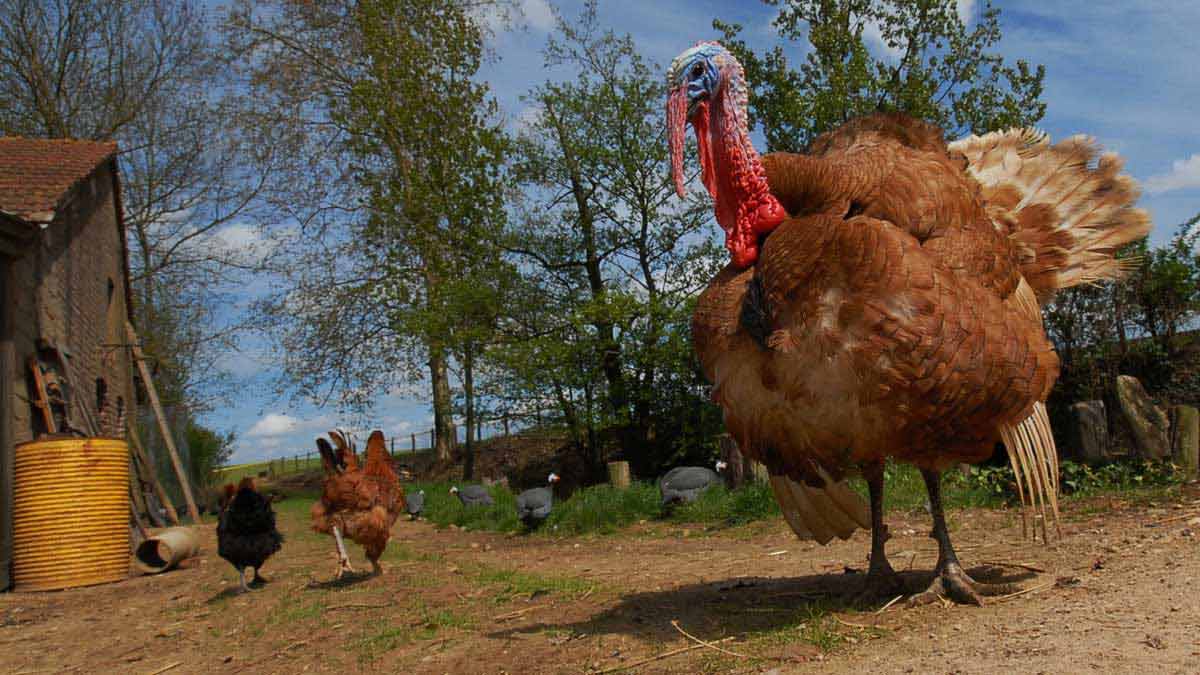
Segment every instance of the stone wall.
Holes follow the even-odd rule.
[[[39,337],[71,353],[74,384],[95,415],[97,380],[104,379],[112,406],[120,397],[127,409],[133,405],[132,372],[124,331],[126,304],[122,234],[118,228],[111,170],[106,164],[74,188],[65,207],[60,209],[54,221],[41,233],[25,256],[13,262],[10,281],[12,299],[13,349],[16,359],[14,381],[29,383],[24,360],[35,351]],[[28,442],[41,427],[30,404],[22,398],[33,395],[27,386],[17,386],[17,400],[13,402],[14,443]]]
[[[10,386],[0,388],[8,404],[0,407],[0,415],[7,413],[0,439],[0,473],[10,471],[13,446],[33,439],[42,422],[35,421],[32,390],[26,360],[35,350],[40,337],[71,353],[73,383],[95,416],[97,379],[105,380],[110,405],[116,405],[119,396],[128,411],[135,407],[131,359],[125,345],[126,297],[122,233],[118,226],[117,207],[111,164],[105,164],[73,188],[51,224],[36,235],[23,256],[1,263],[0,301],[4,302],[8,330],[0,333],[0,373]],[[0,561],[7,561],[10,535],[11,494],[0,494]],[[0,573],[0,591],[9,584],[7,564]],[[5,492],[4,480],[0,475],[0,491]]]

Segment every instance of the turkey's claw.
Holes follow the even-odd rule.
[[[983,605],[982,597],[1002,595],[1016,591],[1015,584],[993,584],[978,582],[965,573],[957,562],[948,562],[940,569],[927,589],[911,598],[908,602],[909,608],[940,601],[944,597],[962,604]]]

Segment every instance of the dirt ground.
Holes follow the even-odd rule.
[[[951,513],[952,533],[966,568],[980,578],[1015,581],[1025,592],[976,607],[940,606],[851,609],[845,605],[860,583],[869,542],[865,532],[826,547],[798,541],[777,521],[715,531],[651,522],[613,536],[567,539],[439,530],[423,522],[398,521],[383,576],[329,584],[334,568],[332,540],[306,531],[308,501],[294,497],[277,504],[286,546],[263,570],[271,582],[250,594],[235,595],[236,574],[216,553],[214,527],[203,527],[204,552],[181,570],[61,593],[0,593],[0,672],[235,673],[372,672],[437,673],[572,673],[619,672],[930,673],[1200,673],[1200,550],[1200,492],[1189,488],[1183,495],[1136,505],[1110,497],[1070,504],[1060,543],[1047,547],[1021,540],[1019,519],[1010,511],[968,510]],[[937,555],[925,513],[890,514],[889,558],[915,588],[926,582]],[[630,668],[647,658],[694,645],[681,630],[722,649],[700,647]],[[367,567],[356,546],[353,560]]]

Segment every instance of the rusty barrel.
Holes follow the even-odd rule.
[[[64,438],[42,440],[21,444],[15,448],[13,484],[13,549],[12,566],[14,589],[22,591],[53,590],[118,581],[128,577],[130,561],[128,446],[122,440],[102,438]]]

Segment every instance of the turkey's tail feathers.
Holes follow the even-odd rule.
[[[1115,254],[1122,246],[1148,235],[1151,225],[1147,211],[1134,207],[1140,192],[1135,179],[1122,173],[1123,160],[1114,153],[1102,153],[1092,138],[1076,135],[1051,146],[1048,135],[1033,129],[1015,129],[964,138],[949,145],[950,151],[963,154],[968,162],[968,172],[981,184],[987,209],[994,222],[1017,244],[1023,276],[1028,279],[1041,302],[1046,303],[1056,290],[1120,277],[1135,261],[1115,259]]]
[[[870,507],[851,489],[846,481],[835,482],[825,474],[826,487],[816,488],[795,481],[783,475],[771,475],[770,481],[778,503],[791,529],[800,539],[812,539],[823,545],[837,537],[847,540],[857,528],[870,529]]]
[[[1057,535],[1061,537],[1057,497],[1059,489],[1059,467],[1056,449],[1045,405],[1038,401],[1029,417],[1016,425],[1001,425],[1000,432],[1010,460],[1022,506],[1022,531],[1024,537],[1029,537],[1028,511],[1035,508],[1033,538],[1037,538],[1037,527],[1040,522],[1043,543],[1049,543],[1047,521],[1052,519]]]

